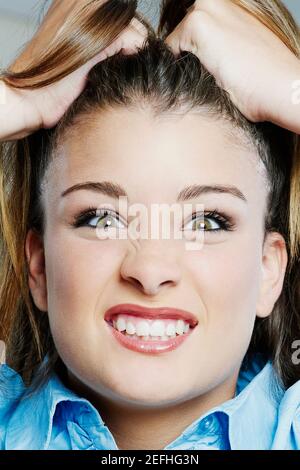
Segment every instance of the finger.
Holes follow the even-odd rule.
[[[117,37],[113,43],[91,59],[79,69],[78,74],[87,74],[91,69],[95,65],[100,62],[105,60],[110,57],[120,52],[122,50],[123,55],[128,55],[136,52],[138,48],[142,47],[144,42],[148,35],[148,31],[146,27],[139,21],[134,17],[131,22],[127,28]]]
[[[136,42],[129,45],[127,45],[121,49],[123,54],[126,55],[134,54],[141,46],[142,45],[138,42]]]
[[[136,18],[133,18],[130,23],[129,27],[131,27],[135,29],[145,38],[148,36],[148,31],[145,25],[140,21]]]
[[[138,48],[142,48],[145,40],[143,37],[139,37],[131,36],[129,37],[123,38],[120,50],[122,49],[122,52],[126,55],[128,54],[137,52]]]
[[[173,31],[169,36],[168,35],[164,42],[170,47],[175,56],[177,56],[179,55],[181,51],[179,38],[178,37],[176,33],[175,35]]]
[[[130,54],[136,52],[139,47],[142,47],[144,42],[148,35],[148,31],[146,27],[139,21],[134,17],[131,22],[127,28],[118,36],[112,44],[105,49],[94,59],[95,63],[97,63],[97,58],[98,56],[98,61],[101,61],[116,54],[122,50],[125,55]]]
[[[126,30],[122,33],[120,37],[122,44],[122,52],[126,54],[132,53],[136,52],[137,49],[142,47],[148,35],[148,31],[146,27],[139,21],[135,18],[133,18],[130,24]]]

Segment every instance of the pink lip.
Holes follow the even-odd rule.
[[[120,332],[112,326],[113,316],[120,314],[127,314],[142,317],[148,319],[181,319],[189,323],[192,330],[198,324],[198,320],[193,314],[188,311],[170,308],[148,308],[134,304],[120,304],[108,309],[105,313],[104,318],[108,325],[109,329],[116,340],[123,346],[134,351],[146,353],[157,354],[174,350],[182,344],[190,335],[193,331],[165,340],[151,340],[147,341],[127,336]]]
[[[190,324],[190,327],[193,328],[198,324],[197,318],[191,313],[187,311],[179,309],[173,308],[162,307],[158,308],[148,308],[146,307],[127,303],[129,304],[119,304],[112,307],[108,309],[105,313],[104,318],[107,322],[112,323],[112,319],[114,315],[122,314],[126,314],[130,315],[137,316],[149,319],[182,319]]]

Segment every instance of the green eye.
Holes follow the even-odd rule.
[[[91,226],[98,229],[102,229],[107,230],[110,228],[122,228],[122,224],[118,216],[106,210],[102,213],[104,214],[97,217],[94,217],[91,221],[95,220],[96,222],[97,220],[96,225],[89,225]]]
[[[215,211],[204,214],[202,213],[196,213],[192,215],[192,218],[187,225],[186,230],[197,231],[212,232],[229,231],[234,229],[235,227],[234,223],[227,218],[216,211]]]
[[[214,230],[218,230],[220,229],[220,225],[217,223],[211,218],[205,217],[204,219],[202,218],[198,219],[194,219],[190,222],[192,222],[192,230],[202,230],[207,231]]]
[[[110,228],[124,228],[125,226],[116,213],[112,211],[105,209],[99,210],[93,209],[88,210],[90,211],[86,211],[80,214],[76,217],[74,225],[76,228],[85,226],[94,229],[103,229],[106,231]]]

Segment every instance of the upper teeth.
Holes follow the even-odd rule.
[[[188,332],[190,327],[189,323],[181,319],[176,320],[174,319],[168,319],[164,320],[160,319],[154,320],[149,320],[144,318],[140,318],[136,316],[132,316],[125,314],[120,314],[114,318],[113,323],[114,328],[121,332],[126,330],[127,333],[131,335],[144,336],[150,336],[154,337],[158,336],[165,337],[163,336],[175,337],[176,333],[180,335]]]

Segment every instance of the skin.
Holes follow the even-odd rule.
[[[252,122],[269,121],[296,133],[300,133],[300,60],[276,35],[253,16],[229,0],[219,0],[215,3],[208,0],[197,0],[189,9],[185,17],[165,40],[176,56],[181,51],[188,51],[194,53],[214,76],[220,87],[226,90],[237,107]],[[84,88],[87,74],[96,63],[120,51],[128,55],[141,47],[147,35],[146,28],[134,17],[130,24],[111,45],[97,55],[83,66],[65,78],[47,87],[35,90],[17,90],[9,87],[0,81],[0,140],[20,139],[40,128],[48,128],[55,125]],[[10,68],[14,71],[20,71],[31,62],[32,57],[38,57],[69,18],[87,4],[87,0],[54,0],[37,34]]]
[[[73,130],[66,134],[43,182],[43,198],[47,229],[43,239],[30,230],[27,235],[25,248],[29,269],[29,286],[36,306],[49,317],[51,330],[57,350],[68,369],[68,386],[90,400],[99,411],[120,449],[162,449],[203,413],[234,396],[238,371],[250,341],[256,315],[263,318],[269,316],[281,292],[287,263],[287,253],[283,237],[277,233],[269,233],[264,241],[263,225],[267,194],[265,180],[256,151],[223,123],[205,118],[202,113],[189,113],[183,116],[167,115],[155,121],[149,110],[131,110],[118,108],[99,112],[81,119]],[[111,204],[118,210],[117,200],[91,191],[78,191],[61,198],[61,192],[82,181],[113,181],[123,186],[129,194],[129,204],[142,203],[150,210],[152,203],[174,203],[180,190],[191,184],[217,184],[237,186],[247,199],[247,203],[229,194],[208,193],[190,202],[204,204],[205,211],[218,210],[233,218],[236,226],[233,232],[205,233],[204,244],[200,251],[186,251],[184,240],[150,240],[97,239],[94,228],[75,228],[70,225],[75,215],[83,209]],[[183,308],[195,314],[199,322],[191,337],[176,350],[155,356],[127,350],[111,337],[104,319],[106,309],[124,301],[146,306]],[[182,223],[190,220],[191,212]]]
[[[49,315],[53,336],[60,354],[69,369],[69,385],[94,403],[115,437],[120,449],[160,449],[177,437],[185,427],[207,410],[233,396],[239,367],[251,336],[255,316],[269,316],[281,290],[287,259],[284,241],[279,234],[269,234],[263,245],[262,220],[266,198],[264,180],[253,149],[232,145],[221,126],[190,115],[181,120],[166,120],[158,125],[147,115],[125,111],[102,116],[95,127],[82,125],[78,133],[80,140],[70,137],[49,173],[44,195],[47,227],[44,241],[30,231],[26,240],[26,252],[29,265],[29,284],[36,305]],[[252,121],[269,120],[299,134],[299,106],[291,102],[291,84],[300,77],[299,61],[267,28],[227,0],[212,1],[198,0],[167,40],[175,54],[184,49],[196,54],[244,114]],[[199,200],[209,209],[218,208],[232,212],[238,223],[235,232],[207,234],[203,249],[197,253],[185,251],[183,241],[142,241],[138,243],[117,240],[101,241],[91,236],[91,229],[71,229],[69,224],[76,211],[86,206],[106,202],[99,195],[83,193],[70,196],[68,202],[59,202],[59,195],[67,187],[84,180],[104,178],[124,184],[132,200],[150,205],[155,193],[155,202],[174,202],[179,190],[188,183],[217,183],[236,184],[247,197],[247,205],[227,195],[207,195]],[[84,87],[86,76],[94,64],[119,51],[130,52],[143,43],[146,34],[135,22],[120,36],[119,40],[65,79],[41,90],[15,90],[1,83],[0,140],[20,139],[41,127],[53,127]],[[105,310],[113,304],[128,301],[146,305],[183,307],[195,313],[199,319],[199,326],[187,343],[177,350],[154,358],[123,349],[108,336],[103,317]],[[47,45],[75,8],[87,5],[84,0],[55,0],[35,38],[13,66],[14,71],[20,70]],[[127,168],[133,164],[136,172],[128,174]],[[99,243],[105,244],[105,250],[99,250]]]
[[[181,51],[189,51],[196,55],[215,78],[220,87],[228,92],[233,102],[238,108],[252,122],[269,121],[300,134],[300,100],[293,99],[299,89],[300,71],[300,60],[294,54],[271,30],[267,28],[256,18],[245,10],[229,0],[219,0],[215,2],[208,0],[196,0],[190,8],[182,21],[166,39],[167,43],[176,55]]]
[[[72,103],[81,93],[85,86],[87,75],[94,65],[121,51],[126,55],[136,52],[138,47],[142,47],[147,35],[147,29],[134,17],[130,23],[112,43],[104,49],[100,50],[98,54],[75,71],[64,78],[48,86],[36,89],[13,89],[0,80],[0,140],[12,140],[24,138],[36,130],[42,128],[51,128],[59,121]],[[76,15],[80,14],[80,10],[87,5],[87,0],[54,0],[51,5],[38,31],[19,56],[9,68],[13,72],[20,72],[32,62],[32,57],[37,58],[41,55],[68,20]],[[90,7],[97,8],[107,1],[99,0]]]

